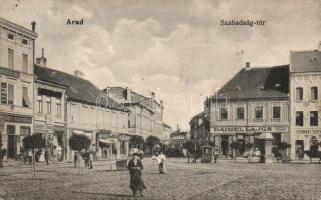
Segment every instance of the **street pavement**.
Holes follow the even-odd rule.
[[[291,164],[275,163],[271,164],[251,163],[238,163],[223,161],[216,164],[187,163],[185,159],[167,159],[166,166],[168,170],[168,174],[158,174],[158,165],[148,158],[143,158],[144,172],[143,178],[147,188],[144,192],[144,197],[133,197],[129,188],[129,176],[127,171],[109,171],[109,161],[100,161],[94,162],[94,169],[83,168],[82,173],[79,175],[79,169],[74,168],[72,163],[64,162],[50,165],[40,164],[37,165],[37,179],[32,181],[31,166],[27,165],[20,165],[11,162],[10,165],[0,169],[0,200],[4,199],[8,200],[33,199],[65,199],[69,200],[96,199],[176,199],[180,200],[203,199],[321,199],[321,164]]]

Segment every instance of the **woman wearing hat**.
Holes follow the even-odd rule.
[[[139,191],[140,196],[143,196],[143,189],[145,189],[146,188],[142,178],[142,174],[143,166],[141,161],[139,158],[139,154],[135,153],[134,152],[133,157],[129,162],[128,164],[128,168],[130,175],[130,189],[132,190],[133,194],[133,195],[137,195],[137,191]]]

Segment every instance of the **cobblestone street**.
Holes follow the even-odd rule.
[[[73,163],[63,163],[47,165],[41,164],[37,164],[37,180],[32,180],[31,166],[27,165],[20,166],[16,165],[7,166],[0,171],[0,199],[118,199],[234,199],[321,199],[321,165],[315,164],[275,164],[235,163],[231,161],[222,161],[217,164],[187,164],[186,160],[178,159],[170,159],[166,162],[169,173],[165,175],[158,174],[158,169],[156,164],[147,158],[142,161],[145,167],[144,174],[144,178],[147,188],[144,192],[145,197],[132,197],[129,187],[129,176],[127,171],[108,171],[108,161],[103,161],[95,162],[94,169],[83,169],[83,173],[79,176],[78,169],[73,168]]]

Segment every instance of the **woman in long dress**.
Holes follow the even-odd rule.
[[[138,154],[136,153],[133,154],[133,159],[130,160],[128,164],[128,168],[130,175],[130,189],[132,190],[133,194],[133,195],[137,195],[137,191],[139,191],[140,196],[143,196],[143,190],[146,188],[142,178],[142,174],[143,166]]]

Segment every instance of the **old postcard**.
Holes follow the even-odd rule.
[[[0,200],[71,199],[158,199],[168,200],[221,199],[321,199],[321,77],[321,0],[315,0],[245,0],[241,1],[231,0],[0,0]]]

